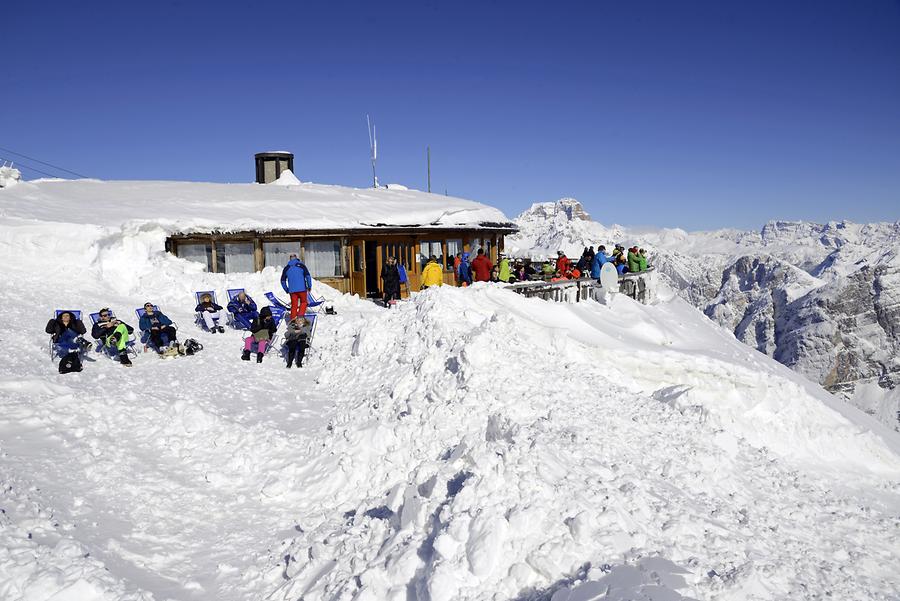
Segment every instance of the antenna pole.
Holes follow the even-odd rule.
[[[431,190],[431,181],[430,158],[430,145],[427,148],[427,190],[430,194]]]
[[[367,128],[369,136],[370,148],[370,156],[372,164],[373,178],[373,188],[378,188],[378,182],[376,172],[377,146],[377,138],[374,123],[370,122],[369,114],[366,115],[367,121]]]

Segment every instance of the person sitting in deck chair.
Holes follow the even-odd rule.
[[[288,263],[284,268],[281,277],[281,284],[284,291],[290,295],[291,302],[290,319],[304,315],[308,306],[308,293],[311,289],[312,282],[310,273],[307,267],[301,262],[296,254],[291,254]]]
[[[51,336],[53,343],[57,345],[64,355],[60,360],[59,373],[68,373],[74,371],[81,372],[82,368],[79,352],[89,347],[90,343],[81,338],[86,332],[86,328],[80,319],[76,319],[70,311],[63,311],[54,319],[49,320],[44,331]]]
[[[277,325],[272,316],[272,312],[270,307],[266,306],[260,312],[259,316],[253,320],[250,328],[251,334],[245,340],[243,353],[241,359],[245,361],[249,361],[253,342],[257,342],[257,355],[256,362],[261,363],[269,342],[274,335],[277,329]]]
[[[212,333],[220,332],[224,333],[224,327],[220,324],[227,320],[225,312],[221,306],[213,302],[210,294],[203,294],[200,299],[200,303],[195,307],[195,311],[199,313],[208,329]]]
[[[246,329],[250,329],[253,320],[257,318],[259,315],[255,301],[242,291],[237,294],[228,304],[227,308],[234,316],[235,322]]]
[[[287,348],[287,368],[290,368],[295,360],[298,368],[301,367],[309,341],[310,321],[302,316],[288,321],[285,336],[285,341]]]
[[[181,353],[181,347],[177,340],[177,334],[172,322],[167,316],[160,311],[155,310],[153,303],[148,302],[144,304],[145,314],[140,318],[139,327],[142,332],[148,332],[149,341],[156,346],[158,354],[174,354]],[[176,353],[171,353],[173,348]]]
[[[102,308],[99,312],[99,316],[97,322],[93,325],[91,335],[97,340],[101,340],[105,347],[116,350],[121,364],[127,366],[133,365],[128,356],[127,345],[130,336],[134,331],[132,327],[112,316],[112,314],[109,308]]]

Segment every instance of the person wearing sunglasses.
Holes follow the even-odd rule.
[[[94,339],[102,341],[106,348],[117,352],[118,358],[121,364],[125,366],[131,366],[132,364],[128,356],[127,349],[127,343],[130,336],[134,331],[132,327],[118,320],[107,307],[99,310],[99,316],[97,322],[93,325],[91,334]]]
[[[176,330],[171,320],[151,303],[147,301],[144,305],[145,314],[140,318],[139,326],[142,332],[147,332],[149,336],[149,340],[157,347],[159,355],[168,355],[177,354],[181,352],[180,346],[176,339],[177,335]]]

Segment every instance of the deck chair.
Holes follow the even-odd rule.
[[[290,313],[290,304],[286,303],[275,296],[274,292],[269,291],[265,295],[269,301],[274,314],[277,307],[281,313]],[[315,297],[310,291],[307,295],[308,305],[306,314],[315,313],[317,312],[319,307],[324,303],[324,299]],[[312,311],[309,309],[315,309]]]
[[[276,331],[269,340],[263,355],[268,355],[272,348],[280,348],[282,343],[278,333],[278,329],[282,320],[283,313],[276,313],[275,308],[272,308],[272,316],[276,326]],[[258,342],[254,340],[251,343],[250,351],[254,354],[258,352]],[[245,344],[247,339],[252,337],[252,333],[248,331],[246,336],[243,336],[243,340]]]
[[[118,358],[118,351],[106,345],[103,339],[95,340],[95,352],[104,352],[109,358],[116,359]],[[125,350],[127,354],[137,357],[137,352],[135,349],[135,345],[137,340],[136,336],[133,332],[126,343]],[[99,321],[99,312],[89,314],[93,326]],[[109,310],[110,316],[115,318],[115,313],[111,310]]]
[[[211,299],[214,304],[218,304],[215,291],[211,290],[204,291],[195,291],[195,306],[200,304],[201,298],[205,295],[210,295]],[[195,324],[201,329],[205,331],[209,331],[201,312],[195,312]],[[223,308],[223,312],[225,316],[226,323],[220,325],[231,325],[231,313]]]
[[[272,348],[280,348],[282,343],[279,334],[276,332],[269,340],[263,355],[268,355]],[[258,351],[258,341],[252,340],[250,348],[250,352],[255,355]],[[248,338],[252,338],[252,334],[242,337],[245,345]]]
[[[270,291],[265,293],[265,296],[269,302],[274,316],[276,311],[281,314],[285,312],[290,312],[290,305],[285,303],[276,297],[274,293]]]
[[[55,342],[51,338],[49,342],[49,357],[51,361],[55,360],[57,358],[61,358],[68,353],[61,345]],[[74,319],[81,320],[82,312],[81,310],[62,309],[56,309],[54,315],[57,319],[62,313],[67,312],[73,315]],[[83,358],[84,352],[84,347],[82,346],[79,350],[79,359]]]
[[[230,311],[229,310],[230,320],[230,325],[236,329],[245,330],[249,330],[250,324],[244,317]],[[231,303],[242,292],[246,293],[245,288],[239,288],[235,289],[227,289],[228,302]],[[251,296],[247,294],[248,299],[253,300]],[[281,316],[279,315],[276,321],[280,321]],[[273,318],[275,313],[273,308]]]
[[[141,334],[140,341],[143,345],[143,351],[147,352],[148,349],[158,353],[161,352],[157,345],[155,345],[150,337],[150,330],[141,330]],[[145,309],[142,307],[135,310],[138,321],[138,326],[139,328],[140,320],[145,315]],[[154,305],[154,312],[159,312],[159,308],[158,305]],[[177,324],[173,321],[171,325],[177,330],[178,328]]]
[[[304,316],[310,323],[307,338],[307,345],[306,350],[309,351],[313,343],[319,314],[315,312],[307,312]],[[287,348],[286,344],[283,340],[279,352],[279,354],[283,360],[287,357]]]
[[[313,343],[317,324],[319,315],[316,313],[308,313],[304,317],[310,321],[310,330],[307,341],[307,348],[311,348]]]

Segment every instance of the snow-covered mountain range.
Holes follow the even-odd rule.
[[[740,340],[819,383],[897,429],[900,406],[900,222],[863,224],[844,222],[821,223],[771,221],[759,231],[723,230],[690,233],[679,229],[643,230],[603,225],[592,220],[577,200],[569,198],[553,202],[535,204],[516,218],[520,233],[507,239],[507,249],[513,254],[540,256],[552,255],[560,248],[577,257],[585,246],[620,243],[647,247],[664,280],[682,296]]]

